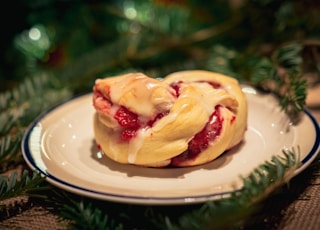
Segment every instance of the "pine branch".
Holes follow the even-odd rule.
[[[307,93],[307,84],[302,74],[302,60],[301,55],[302,46],[297,43],[290,43],[275,50],[271,58],[264,57],[255,60],[253,66],[249,80],[253,84],[273,93],[279,97],[280,105],[295,124],[299,120],[299,116],[304,107]]]
[[[283,156],[277,156],[259,166],[251,173],[248,176],[242,177],[244,188],[239,192],[232,193],[230,197],[219,200],[209,201],[200,205],[182,206],[166,206],[162,207],[154,206],[140,206],[120,204],[113,203],[81,197],[58,190],[51,190],[48,194],[46,191],[46,204],[54,211],[59,214],[62,220],[68,220],[70,229],[162,229],[223,229],[228,228],[243,227],[250,224],[250,216],[254,214],[259,210],[259,206],[264,199],[278,188],[287,182],[292,177],[294,170],[299,166],[299,152],[292,150],[283,150]]]
[[[0,110],[3,111],[9,108],[22,106],[26,100],[27,101],[29,99],[39,95],[44,94],[49,87],[50,83],[53,79],[47,74],[39,74],[31,77],[27,77],[23,80],[25,81],[20,82],[18,86],[11,90],[4,92],[0,94]]]
[[[57,213],[62,221],[66,220],[68,229],[115,229],[119,230],[124,228],[121,223],[115,220],[114,216],[121,215],[116,210],[118,204],[113,204],[98,200],[82,197],[63,191],[54,188],[46,193],[44,197],[48,209],[55,213]]]
[[[30,175],[28,171],[25,169],[20,177],[17,172],[13,172],[10,176],[0,176],[0,219],[5,219],[17,214],[21,212],[21,210],[26,210],[32,206],[32,202],[30,202],[30,198],[39,198],[44,199],[43,191],[46,191],[49,187],[42,184],[44,182],[45,178],[38,173],[34,172]]]
[[[301,54],[302,46],[299,44],[289,44],[279,49],[275,56],[275,59],[279,67],[284,69],[284,73],[281,75],[281,68],[278,73],[280,81],[277,82],[280,88],[279,90],[279,94],[281,98],[280,104],[290,117],[294,118],[298,116],[298,113],[302,111],[305,105],[307,86],[306,80],[302,79],[302,73],[301,67],[302,61]]]
[[[0,94],[0,151],[1,171],[6,168],[9,164],[18,162],[22,159],[19,151],[23,133],[25,128],[40,114],[54,105],[70,97],[71,95],[70,91],[61,87],[56,79],[48,73],[40,74],[27,78],[15,88]]]
[[[179,229],[231,229],[244,227],[250,220],[250,215],[253,215],[258,209],[260,202],[282,185],[288,182],[288,179],[292,177],[294,170],[299,166],[299,154],[293,149],[291,150],[283,150],[284,157],[273,157],[271,161],[268,161],[258,167],[248,176],[242,178],[245,187],[239,192],[234,192],[230,198],[226,198],[218,201],[211,201],[204,204],[201,208],[182,215],[177,222],[172,220],[169,216],[161,217],[165,224],[162,229],[170,229],[174,230]]]
[[[24,81],[16,88],[15,88],[10,91],[0,94],[0,103],[2,107],[0,115],[0,135],[4,135],[8,133],[12,128],[17,127],[26,126],[37,116],[42,112],[65,99],[70,98],[71,94],[68,90],[58,86],[54,85],[55,78],[47,73],[38,75],[28,78]]]
[[[179,69],[190,69],[201,68],[219,72],[241,79],[242,78],[279,96],[280,105],[293,119],[297,118],[304,106],[306,94],[306,84],[302,78],[301,63],[301,44],[291,44],[277,48],[271,57],[255,55],[266,42],[279,44],[294,39],[295,35],[304,36],[316,35],[317,28],[312,34],[313,25],[319,27],[317,23],[304,23],[305,17],[293,17],[299,14],[300,4],[288,0],[279,6],[276,1],[257,0],[230,10],[230,5],[223,4],[206,3],[204,8],[202,2],[182,3],[187,4],[178,11],[167,1],[163,1],[167,6],[160,9],[154,2],[137,1],[131,6],[128,2],[124,4],[116,2],[115,6],[121,5],[120,15],[116,19],[106,3],[99,6],[83,3],[62,5],[68,7],[61,23],[56,23],[55,13],[46,15],[45,21],[40,10],[33,10],[32,24],[41,24],[56,31],[58,36],[50,41],[52,46],[45,50],[40,46],[36,48],[42,52],[46,52],[57,46],[62,49],[63,58],[57,62],[66,62],[63,69],[56,69],[54,75],[50,74],[51,69],[39,75],[39,69],[50,66],[50,60],[35,60],[34,50],[22,50],[26,57],[26,63],[16,62],[21,74],[30,71],[30,57],[34,58],[31,69],[35,72],[26,78],[17,88],[0,94],[0,161],[10,163],[19,159],[18,149],[21,138],[20,133],[36,116],[50,107],[70,97],[75,91],[82,92],[91,88],[95,78],[114,75],[120,72],[138,69],[152,73],[160,77]],[[119,228],[130,226],[138,229],[135,217],[145,221],[146,215],[152,216],[151,221],[154,225],[146,229],[162,227],[171,229],[186,228],[200,229],[210,226],[221,227],[222,222],[230,227],[243,226],[250,214],[254,213],[265,196],[287,181],[298,160],[288,151],[283,159],[277,157],[257,168],[247,177],[242,178],[246,188],[240,193],[235,193],[228,199],[209,202],[199,206],[188,208],[184,207],[169,208],[174,211],[183,209],[178,222],[172,222],[173,218],[160,208],[126,206],[88,199],[80,199],[76,196],[67,196],[56,198],[54,206],[59,210],[61,217],[72,220],[70,228]],[[47,196],[42,190],[47,186],[36,179],[28,178],[24,172],[20,181],[15,174],[10,177],[0,179],[0,200],[26,194],[46,200]],[[93,16],[100,15],[97,9],[108,9],[99,20]],[[128,17],[128,9],[137,12],[137,18]],[[116,218],[112,213],[116,210],[127,218]],[[61,7],[56,9],[50,4],[50,12],[59,11]],[[317,15],[307,13],[303,14],[317,19]],[[160,223],[152,222],[161,214]],[[70,15],[79,15],[80,22]],[[25,40],[27,46],[35,40]],[[315,60],[313,64],[319,71],[319,66]],[[45,53],[43,57],[48,58],[51,54]],[[51,198],[60,197],[56,193]],[[255,47],[247,49],[248,44]],[[63,45],[57,42],[63,40]],[[316,61],[319,55],[314,55]],[[303,30],[299,27],[303,24]]]
[[[109,216],[102,212],[102,210],[93,206],[92,203],[85,203],[81,201],[80,203],[73,203],[73,207],[65,205],[64,207],[60,209],[60,215],[70,220],[77,220],[70,223],[70,229],[85,229],[83,230],[90,229],[94,230],[97,229],[111,229],[118,230],[123,229],[121,224],[117,225],[112,219],[109,219]]]
[[[20,149],[23,132],[22,130],[18,130],[15,134],[9,134],[0,138],[0,163],[1,161],[0,172],[2,172],[6,170],[6,168],[7,164],[12,163],[20,162],[22,159],[21,155],[16,153],[18,153]]]
[[[46,186],[41,186],[41,184],[44,180],[45,178],[41,176],[38,172],[33,172],[31,176],[27,170],[24,170],[20,178],[17,172],[13,172],[10,176],[4,176],[4,175],[0,177],[0,201],[11,198],[21,196],[28,196],[33,197],[33,196],[37,197],[38,195],[35,193],[44,190],[48,189],[47,188]]]

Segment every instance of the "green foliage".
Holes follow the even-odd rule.
[[[300,112],[304,109],[307,92],[307,83],[302,74],[302,56],[301,58],[302,45],[298,43],[291,43],[280,47],[275,50],[271,58],[265,58],[257,59],[252,69],[251,82],[262,88],[271,92],[279,96],[280,100],[280,104],[282,107],[294,122],[298,121]]]
[[[145,206],[121,204],[81,197],[65,192],[53,189],[44,193],[40,192],[47,204],[54,212],[58,213],[62,220],[69,220],[68,224],[68,228],[73,229],[170,229],[174,230],[179,229],[237,229],[252,225],[250,218],[258,213],[261,204],[267,196],[288,181],[292,177],[294,170],[300,165],[299,154],[295,149],[290,150],[284,150],[282,155],[276,156],[260,165],[248,175],[243,175],[242,179],[244,188],[234,192],[228,197],[216,200],[209,201],[202,204],[178,206]]]
[[[71,92],[66,88],[59,85],[60,83],[52,76],[47,73],[43,73],[27,78],[16,87],[0,94],[0,156],[1,166],[0,171],[5,171],[7,166],[13,163],[14,164],[22,160],[20,152],[20,147],[23,134],[26,127],[38,116],[43,112],[58,103],[71,97]]]
[[[20,176],[15,171],[10,175],[6,176],[4,175],[0,176],[0,220],[2,220],[18,213],[22,210],[30,207],[30,202],[26,201],[20,201],[23,199],[20,197],[26,197],[26,196],[30,197],[45,198],[40,193],[48,189],[48,185],[43,185],[45,178],[36,172],[31,173],[31,176],[29,171],[24,170]]]
[[[73,194],[53,188],[49,191],[38,191],[44,199],[43,199],[46,203],[48,209],[55,213],[58,213],[61,221],[67,220],[66,224],[68,229],[115,229],[119,230],[123,229],[123,226],[118,217],[116,222],[115,216],[120,215],[117,211],[116,205],[111,203],[110,204],[104,201],[96,200],[88,198],[77,196]],[[33,203],[39,201],[39,199],[33,199]],[[70,202],[66,202],[67,199]]]
[[[51,107],[57,103],[70,97],[70,92],[65,88],[58,85],[57,81],[54,77],[47,73],[39,74],[26,79],[13,89],[0,94],[0,103],[1,107],[0,118],[0,134],[4,135],[10,131],[13,127],[26,126],[37,116],[42,112]]]
[[[289,45],[284,47],[278,51],[277,58],[279,61],[280,66],[284,68],[287,74],[283,80],[277,82],[283,86],[284,86],[286,93],[279,96],[283,96],[280,103],[285,110],[292,116],[296,116],[298,112],[302,111],[305,105],[305,101],[307,92],[307,85],[306,80],[302,79],[302,72],[301,68],[302,60],[301,56],[299,54],[303,48],[299,45],[292,44],[294,45]],[[285,81],[289,81],[289,85],[287,82]]]
[[[23,131],[18,131],[14,136],[9,134],[4,136],[0,138],[0,161],[1,163],[0,172],[6,171],[6,167],[5,166],[10,163],[22,161],[21,157],[18,153],[21,145],[22,135],[23,137]]]
[[[232,193],[231,197],[222,199],[217,201],[210,201],[206,203],[200,208],[182,215],[175,224],[177,218],[171,219],[167,216],[163,218],[166,224],[163,229],[228,229],[235,229],[250,225],[250,221],[249,217],[253,215],[257,212],[259,205],[266,197],[271,192],[288,180],[292,175],[293,170],[295,170],[299,164],[299,154],[294,149],[290,150],[283,150],[283,157],[275,156],[270,160],[266,162],[255,169],[249,175],[242,178],[244,185],[243,190]]]
[[[27,9],[26,27],[15,35],[12,43],[5,47],[3,60],[0,70],[0,159],[2,172],[21,161],[20,145],[23,133],[28,125],[42,112],[75,95],[91,90],[95,79],[133,71],[142,71],[153,77],[162,77],[171,72],[188,69],[203,69],[223,73],[275,94],[279,97],[279,103],[293,121],[297,120],[305,105],[306,93],[306,82],[302,75],[312,71],[318,78],[313,82],[320,82],[319,53],[320,9],[317,1],[268,0],[236,1],[168,1],[164,0],[150,1],[82,1],[66,0],[28,1],[20,0],[21,5]],[[0,177],[0,201],[20,195],[38,195],[49,204],[54,200],[54,206],[62,218],[70,220],[70,228],[79,229],[137,229],[141,228],[190,229],[201,229],[211,226],[220,227],[226,223],[233,227],[247,225],[248,216],[256,212],[263,197],[285,182],[298,161],[293,151],[285,152],[285,159],[275,157],[258,168],[247,177],[242,177],[245,187],[243,191],[233,194],[230,198],[189,207],[147,207],[129,206],[81,198],[75,195],[59,196],[60,190],[53,194],[40,191],[48,185],[35,173],[30,178],[25,171],[20,178],[15,173],[10,177]],[[112,212],[121,213],[117,217]],[[139,223],[147,224],[142,227]]]
[[[65,205],[60,209],[60,216],[70,220],[74,220],[69,225],[70,229],[90,229],[94,230],[99,229],[103,230],[104,229],[110,229],[119,230],[123,229],[121,224],[116,225],[114,221],[108,219],[108,215],[100,209],[93,207],[92,203],[85,204],[85,203],[81,201],[79,202],[73,203]]]
[[[25,169],[20,177],[16,172],[14,172],[9,176],[1,176],[0,179],[0,199],[1,201],[14,197],[26,195],[31,196],[37,196],[36,191],[47,189],[47,187],[45,186],[40,186],[40,184],[44,181],[44,177],[42,177],[39,173],[35,172],[32,173],[32,175],[29,175],[29,172]]]

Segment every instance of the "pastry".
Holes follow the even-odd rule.
[[[93,105],[96,110],[94,117],[94,130],[95,140],[105,154],[114,161],[121,163],[153,167],[164,167],[168,166],[183,167],[203,164],[213,160],[229,149],[242,142],[247,125],[247,104],[245,96],[236,79],[216,73],[198,70],[174,72],[161,80],[151,78],[141,73],[133,73],[102,79],[97,79],[93,88]]]

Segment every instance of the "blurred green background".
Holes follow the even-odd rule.
[[[184,69],[200,68],[225,73],[241,79],[251,79],[255,65],[263,57],[271,57],[275,50],[286,43],[299,42],[303,48],[304,71],[315,73],[313,81],[318,82],[319,61],[320,6],[317,0],[303,0],[299,1],[285,0],[217,0],[211,1],[199,0],[128,0],[122,1],[82,0],[11,0],[1,6],[1,62],[0,71],[1,91],[13,88],[23,79],[43,72],[52,74],[66,85],[71,84],[75,92],[89,90],[95,78],[131,71],[143,71],[155,77],[163,76],[167,73]]]
[[[48,109],[79,94],[91,91],[96,78],[107,77],[133,71],[141,71],[152,77],[162,77],[172,72],[189,69],[201,69],[223,73],[278,95],[280,104],[291,117],[296,117],[304,108],[306,96],[306,88],[317,85],[320,81],[320,5],[317,0],[154,0],[12,0],[1,3],[0,71],[0,172],[5,173],[24,164],[21,152],[21,143],[25,130],[34,119]],[[85,215],[92,214],[92,221],[88,220],[88,226],[92,228],[92,223],[106,225],[104,213],[99,211],[109,209],[111,215],[119,210],[126,213],[131,210],[121,210],[122,206],[109,206],[97,200],[94,205],[83,206],[77,197],[55,200],[54,205],[65,218],[74,220],[83,229],[82,223],[87,221],[78,210],[82,210]],[[227,222],[232,226],[233,222],[228,220],[238,214],[241,219],[252,210],[243,211],[243,205],[252,207],[251,202],[261,195],[256,189],[257,183],[249,184],[255,193],[228,201],[223,205],[211,206],[207,209],[199,209],[199,222],[211,210],[214,218],[206,220],[216,225]],[[4,195],[11,197],[28,194],[28,186],[36,190],[31,181],[26,176],[18,190],[14,187],[17,177],[8,178],[4,176],[2,186],[13,185],[13,190],[7,189]],[[1,213],[5,216],[14,215],[12,210],[21,210],[15,204],[4,208]],[[130,226],[140,224],[133,215],[132,219],[126,219]],[[178,208],[173,210],[174,217],[180,213],[175,211],[189,211]],[[187,217],[184,221],[187,224],[195,220]],[[261,220],[266,226],[272,222],[267,223],[262,216]],[[60,212],[59,208],[66,209],[67,213]],[[260,192],[269,191],[262,186]],[[68,214],[69,210],[74,210],[73,216]],[[227,213],[227,219],[219,218]],[[279,214],[272,209],[272,215]],[[131,213],[140,215],[139,211]]]

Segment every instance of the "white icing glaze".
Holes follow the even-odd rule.
[[[185,99],[185,101],[194,100],[199,105],[205,109],[208,118],[215,110],[215,105],[218,104],[226,99],[229,100],[231,99],[224,89],[213,89],[211,85],[205,82],[190,82],[181,85],[181,89],[182,93],[179,98],[179,100]],[[172,122],[177,119],[182,110],[189,106],[187,102],[185,103],[174,112],[170,112],[160,123],[155,122],[154,127],[148,128],[143,127],[138,130],[136,137],[130,140],[128,150],[128,163],[134,164],[136,160],[136,157],[142,146],[143,146],[144,140],[146,138],[151,134],[153,130],[160,130]],[[194,86],[200,93],[196,94],[187,92],[194,89]],[[145,119],[144,117],[140,116],[139,117],[140,120]]]
[[[164,166],[170,163],[170,159],[180,153],[186,150],[186,145],[193,137],[197,133],[206,125],[211,114],[214,112],[217,105],[222,106],[227,112],[223,115],[225,123],[223,132],[224,138],[223,145],[212,141],[211,145],[220,145],[220,148],[216,154],[212,154],[217,148],[208,150],[198,156],[199,161],[195,162],[191,159],[185,162],[185,166],[196,164],[200,164],[212,159],[210,155],[216,157],[224,151],[230,145],[235,145],[242,139],[246,124],[246,105],[242,95],[238,88],[237,81],[218,74],[214,74],[202,71],[189,71],[177,73],[161,81],[149,78],[140,73],[129,74],[111,79],[101,80],[96,81],[98,90],[101,91],[106,100],[113,104],[107,108],[107,111],[99,111],[112,118],[99,121],[113,130],[109,143],[110,157],[119,162],[152,166]],[[121,105],[138,115],[139,123],[141,127],[137,132],[135,137],[124,143],[119,144],[119,137],[123,128],[118,123],[118,127],[114,127],[114,116]],[[148,122],[153,120],[158,113],[169,112],[166,116],[158,120],[150,127],[146,126]],[[169,87],[171,83],[181,81],[179,93],[180,95],[177,99],[174,88]],[[230,122],[231,116],[237,116],[236,122]],[[208,82],[220,84],[220,87],[214,87]],[[153,148],[155,142],[159,150]],[[240,109],[242,114],[237,114]],[[103,137],[103,131],[99,136]],[[167,154],[163,158],[163,152]],[[111,126],[106,125],[111,122]]]
[[[127,108],[131,111],[140,115],[150,117],[156,113],[159,109],[168,108],[174,103],[174,97],[170,91],[170,87],[166,84],[160,81],[146,77],[146,76],[140,73],[136,73],[134,74],[129,74],[124,76],[121,81],[116,81],[112,82],[112,87],[110,87],[110,98],[113,103],[123,106]],[[158,94],[154,95],[157,90]]]
[[[129,141],[128,154],[128,163],[130,163],[132,164],[136,162],[136,157],[140,149],[143,144],[143,142],[146,136],[150,134],[150,129],[146,128],[142,128],[137,132],[137,136],[133,139]]]

